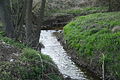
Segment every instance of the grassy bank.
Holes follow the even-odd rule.
[[[96,13],[103,12],[105,12],[109,9],[106,7],[85,7],[83,8],[76,8],[64,10],[58,11],[60,12],[69,14],[78,15],[84,15]]]
[[[73,16],[84,15],[96,13],[103,12],[107,12],[108,11],[108,7],[83,7],[85,8],[81,7],[83,8],[76,7],[75,8],[69,9],[61,9],[63,10],[59,9],[55,9],[51,10],[48,12],[47,11],[46,17],[50,17],[59,16],[69,15]]]
[[[73,48],[78,52],[75,55],[79,56],[80,60],[82,57],[83,59],[89,66],[93,67],[98,70],[101,71],[101,75],[103,70],[102,67],[101,67],[104,62],[106,64],[104,65],[105,71],[105,75],[106,79],[120,79],[120,68],[119,70],[120,64],[120,32],[116,30],[117,31],[112,31],[114,26],[120,26],[120,12],[113,12],[111,13],[103,13],[89,14],[91,15],[77,17],[76,19],[72,21],[64,27],[64,37],[67,42],[71,48]]]
[[[10,39],[6,37],[3,37],[4,32],[0,32],[0,42],[1,40],[0,48],[3,48],[1,49],[0,50],[0,55],[4,55],[6,54],[6,56],[3,56],[3,60],[7,56],[9,55],[8,59],[13,54],[15,57],[17,57],[13,60],[12,61],[12,57],[11,60],[7,60],[6,58],[6,61],[2,60],[2,56],[0,58],[1,62],[0,60],[0,80],[63,80],[63,78],[61,74],[60,74],[56,65],[55,65],[50,57],[42,54],[38,51],[34,50],[30,48],[29,48],[23,44],[20,43]],[[10,53],[11,52],[15,50],[13,49],[18,49],[14,51],[18,51],[15,53]],[[20,55],[16,56],[14,54],[18,54]]]

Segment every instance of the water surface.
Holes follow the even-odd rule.
[[[84,72],[79,69],[67,54],[66,52],[61,45],[57,40],[55,36],[53,36],[53,33],[57,31],[53,30],[51,30],[45,31],[47,30],[43,30],[41,31],[40,42],[42,42],[45,47],[46,48],[42,48],[41,51],[42,53],[50,56],[58,67],[60,72],[65,76],[63,77],[68,77],[68,76],[75,80],[91,80],[86,78],[88,77],[84,74]]]

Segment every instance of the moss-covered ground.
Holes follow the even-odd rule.
[[[96,66],[100,67],[104,64],[102,63],[106,64],[104,65],[105,71],[105,75],[110,75],[104,77],[111,79],[115,79],[119,80],[120,78],[120,43],[120,31],[112,32],[113,27],[118,26],[120,26],[120,12],[111,12],[109,13],[100,13],[92,14],[84,16],[77,17],[72,21],[64,27],[64,37],[67,42],[71,48],[74,48],[77,52],[77,54],[74,54],[80,57],[84,58],[85,61],[88,61],[88,64],[91,65],[91,64]],[[103,71],[102,69],[101,67],[101,71]],[[93,64],[94,63],[96,64]]]

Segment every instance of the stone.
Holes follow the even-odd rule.
[[[116,26],[112,28],[112,32],[116,32],[120,31],[120,26]]]

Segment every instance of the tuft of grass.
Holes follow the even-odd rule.
[[[52,63],[52,59],[48,56],[42,54],[38,51],[34,50],[30,48],[24,48],[22,52],[23,54],[21,56],[21,60],[26,61],[32,61],[36,60],[40,61],[45,60]]]
[[[28,46],[25,46],[25,44],[18,42],[7,37],[3,37],[4,33],[5,32],[0,32],[0,40],[5,42],[6,43],[16,47],[22,49],[26,47]]]
[[[3,24],[0,20],[0,27],[4,26],[3,25]]]
[[[75,54],[81,57],[83,57],[88,61],[92,60],[97,66],[101,66],[103,61],[102,56],[103,53],[105,56],[105,60],[104,58],[105,64],[105,71],[109,73],[110,72],[109,76],[110,75],[114,75],[118,80],[120,77],[120,69],[117,68],[120,66],[120,31],[114,33],[112,32],[112,28],[116,26],[120,26],[120,12],[112,12],[110,13],[100,13],[92,14],[85,16],[76,17],[76,19],[72,21],[64,27],[64,37],[68,44],[78,52],[78,54]]]

